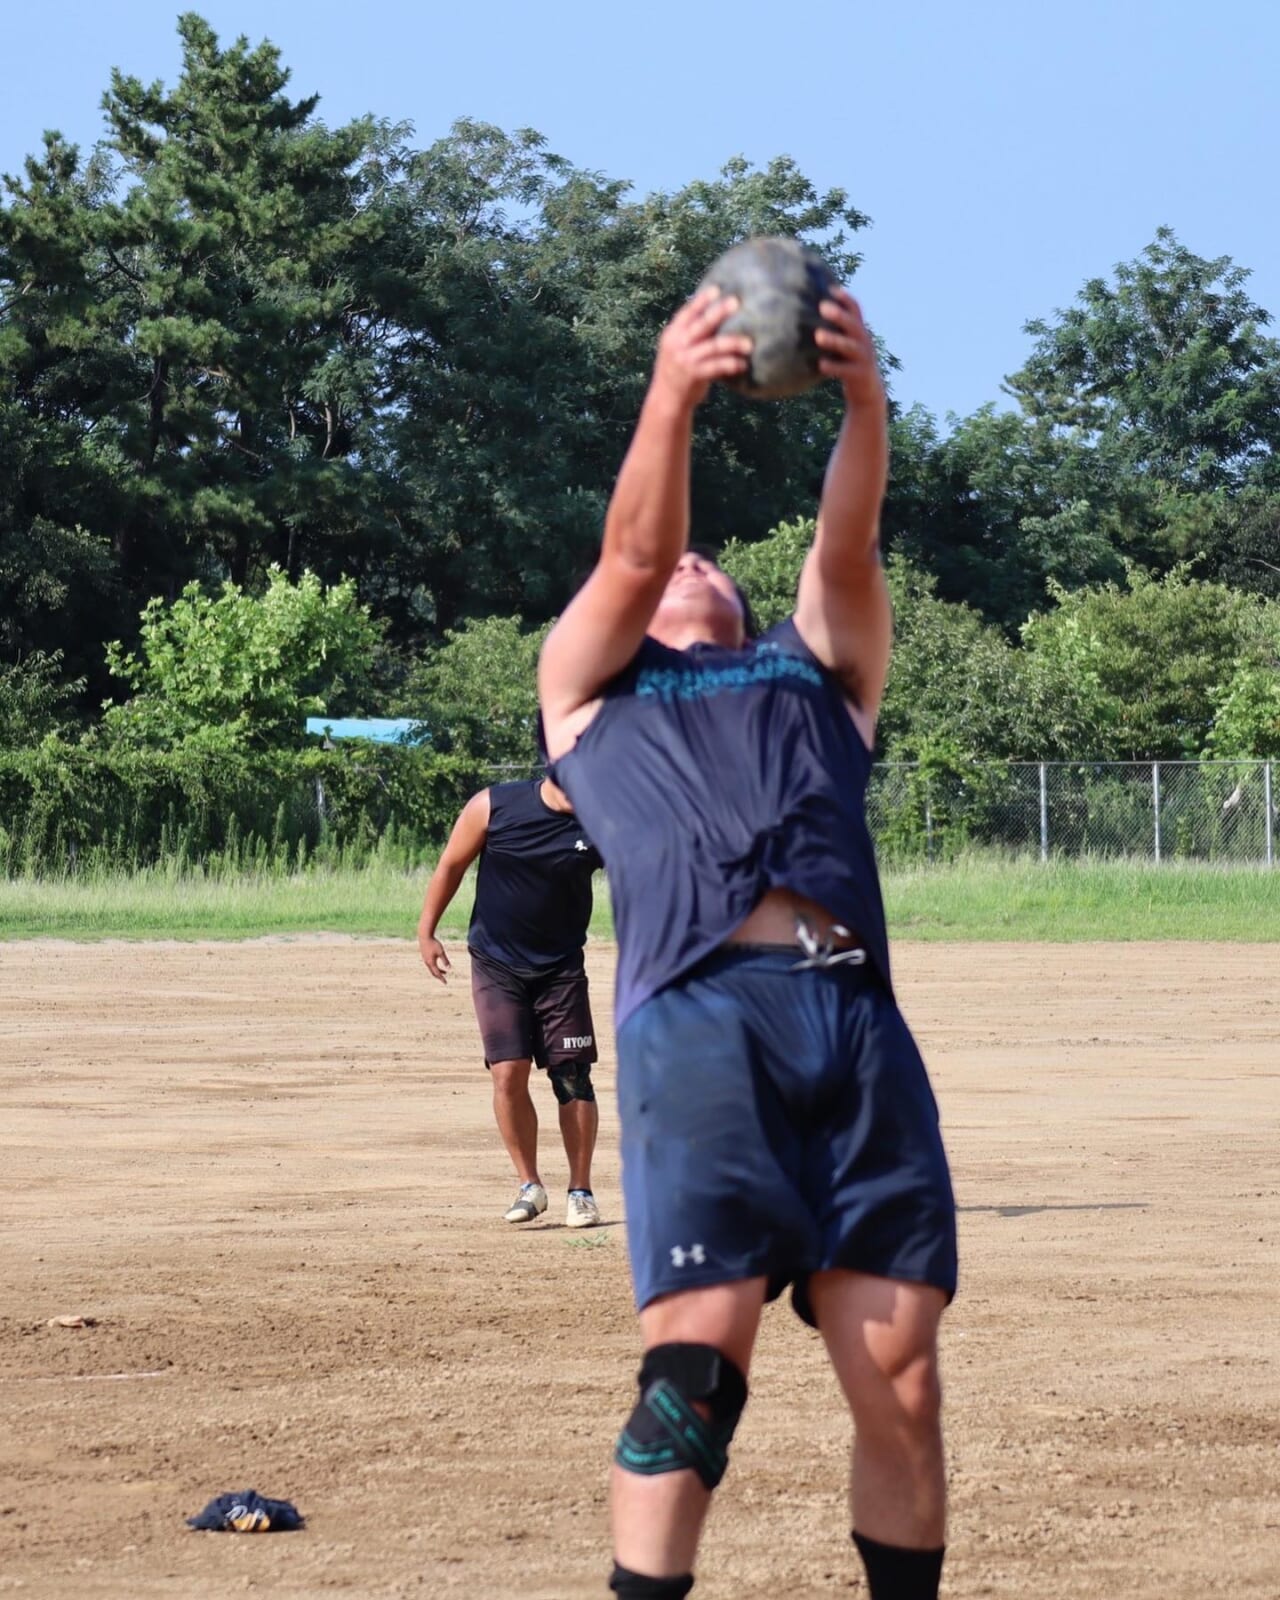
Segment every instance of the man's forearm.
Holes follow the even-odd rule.
[[[618,478],[606,518],[604,554],[618,558],[637,571],[652,573],[663,584],[687,547],[689,526],[689,486],[691,457],[692,411],[661,390],[651,387],[645,400],[635,433]]]
[[[456,866],[442,862],[438,864],[427,886],[420,922],[420,931],[433,938],[440,919],[456,894],[466,870],[465,866]]]
[[[857,560],[871,555],[878,539],[880,512],[887,482],[888,466],[887,412],[885,403],[868,402],[848,410],[827,470],[821,504],[824,555],[840,560]]]

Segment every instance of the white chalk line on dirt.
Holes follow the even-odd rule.
[[[147,1371],[96,1374],[58,1375],[0,1375],[0,1382],[44,1383],[70,1383],[104,1381],[125,1381],[155,1379],[171,1375],[172,1369],[159,1369]]]

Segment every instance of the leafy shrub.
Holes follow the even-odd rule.
[[[536,762],[537,666],[539,652],[551,624],[527,632],[519,617],[491,616],[469,620],[456,630],[447,630],[444,644],[429,650],[410,675],[400,698],[399,713],[418,718],[436,749],[464,754],[495,763],[532,764]]]
[[[257,597],[228,582],[217,597],[208,597],[197,583],[189,584],[173,604],[152,599],[142,611],[140,657],[114,643],[107,648],[108,667],[133,687],[133,697],[120,705],[108,704],[104,718],[106,733],[118,742],[155,747],[194,746],[229,751],[300,743],[306,715],[333,712],[344,693],[366,678],[378,641],[380,630],[357,600],[354,582],[347,579],[327,589],[309,571],[294,585],[278,567],[270,568],[266,590]]]
[[[66,720],[71,704],[83,686],[83,680],[68,682],[61,678],[63,655],[59,650],[50,654],[37,651],[13,663],[0,663],[0,747],[31,744],[59,730]]]
[[[352,865],[388,853],[413,866],[443,842],[460,806],[490,778],[483,766],[466,757],[444,755],[419,747],[348,744],[332,750],[280,751],[254,755],[206,751],[103,750],[48,741],[39,748],[0,753],[0,872],[64,872],[89,862],[131,869],[163,860],[182,866],[287,871],[317,860]]]

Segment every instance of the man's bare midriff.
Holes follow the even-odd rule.
[[[830,943],[833,948],[851,948],[861,943],[855,929],[839,934],[834,932],[838,920],[821,904],[786,888],[776,888],[767,892],[743,922],[726,940],[727,944],[754,944],[789,945],[797,943],[797,923],[803,920],[822,944]]]

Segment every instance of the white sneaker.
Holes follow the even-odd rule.
[[[601,1224],[601,1215],[598,1205],[591,1191],[581,1189],[569,1190],[566,1213],[566,1226],[572,1228],[592,1227]]]
[[[504,1220],[510,1223],[528,1222],[546,1211],[548,1203],[547,1193],[543,1186],[535,1182],[530,1182],[521,1185],[515,1200],[504,1216]]]

